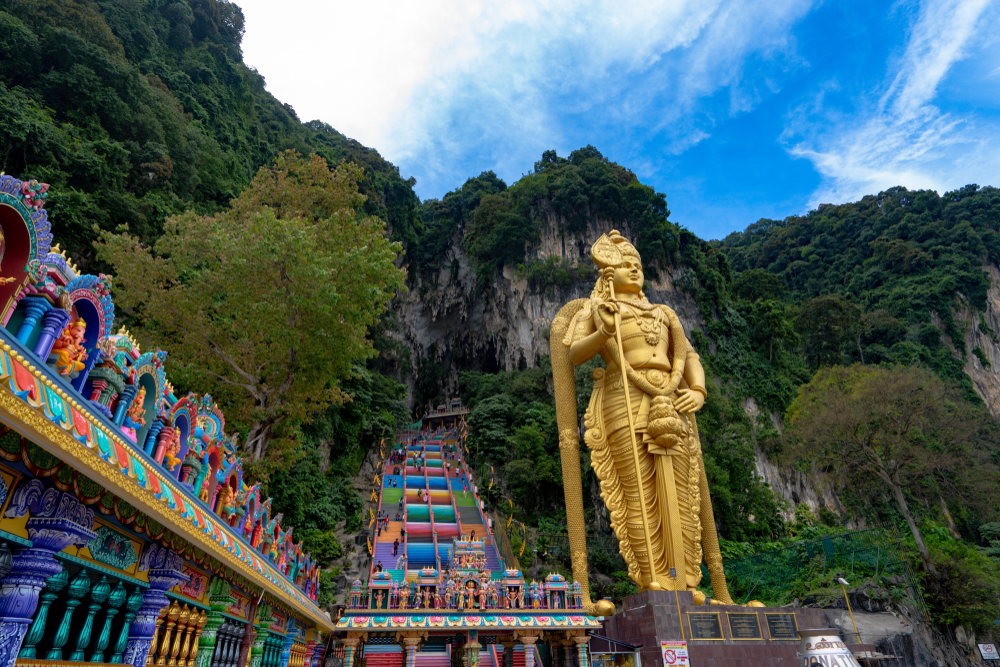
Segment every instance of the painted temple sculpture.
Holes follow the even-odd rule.
[[[115,311],[109,276],[81,274],[53,241],[46,209],[47,184],[0,176],[0,416],[0,665],[65,663],[253,667],[319,666],[333,623],[317,605],[319,568],[255,485],[245,484],[235,436],[226,434],[224,416],[209,395],[176,396],[164,370],[167,351],[143,351],[125,329],[114,330]]]

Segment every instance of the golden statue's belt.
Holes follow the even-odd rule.
[[[665,386],[670,381],[670,371],[659,369],[639,369],[634,371],[648,382],[656,388]],[[621,371],[611,371],[606,373],[604,379],[605,387],[618,389],[622,387],[622,376]]]

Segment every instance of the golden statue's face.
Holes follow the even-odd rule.
[[[630,255],[626,255],[621,265],[614,269],[613,283],[616,294],[624,293],[637,294],[641,291],[643,284],[643,272],[639,258]]]

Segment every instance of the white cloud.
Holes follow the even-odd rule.
[[[747,83],[740,74],[748,54],[786,53],[790,25],[808,11],[811,0],[643,0],[625,3],[608,0],[449,0],[348,2],[237,0],[246,13],[245,61],[267,77],[268,87],[278,98],[293,105],[302,119],[320,118],[400,164],[419,165],[422,177],[455,188],[469,172],[465,160],[514,178],[546,148],[567,149],[568,118],[588,118],[588,122],[620,132],[619,136],[657,134],[665,140],[664,155],[675,154],[709,135],[715,119],[696,108],[699,99],[722,90],[730,96],[721,113],[736,114],[752,108],[767,91],[768,83]],[[781,58],[766,67],[789,67]]]
[[[882,91],[873,95],[868,107],[855,114],[840,114],[826,107],[825,91],[791,117],[785,138],[804,137],[789,147],[792,155],[809,159],[824,178],[820,187],[813,193],[810,204],[850,201],[899,184],[912,189],[933,189],[941,192],[981,180],[984,176],[994,183],[1000,175],[1000,152],[997,143],[997,123],[962,112],[945,112],[940,108],[951,100],[938,99],[940,88],[954,66],[982,46],[979,33],[994,23],[984,15],[991,0],[942,0],[925,2],[921,7],[903,53],[892,63]]]

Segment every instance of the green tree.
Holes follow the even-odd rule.
[[[734,280],[731,290],[733,296],[751,302],[755,302],[763,299],[778,300],[784,295],[785,289],[784,279],[779,275],[774,274],[762,269],[752,269],[742,273]]]
[[[922,498],[936,505],[941,497],[958,495],[964,490],[976,490],[968,481],[994,474],[984,447],[990,419],[979,406],[965,402],[961,395],[930,371],[914,367],[887,368],[857,365],[849,367],[831,367],[820,370],[811,382],[803,386],[788,412],[789,440],[784,449],[786,461],[812,462],[840,477],[846,484],[862,489],[876,483],[889,490],[914,539],[926,572],[933,577],[936,568],[907,498]]]
[[[854,341],[862,312],[860,308],[837,294],[827,294],[810,299],[803,304],[795,320],[795,326],[803,338],[804,350],[807,361],[813,369],[838,364],[843,361],[842,347],[845,343]]]
[[[103,232],[97,245],[99,256],[116,269],[116,302],[134,318],[140,338],[171,350],[172,371],[209,390],[221,400],[229,418],[248,434],[243,448],[252,460],[263,460],[278,426],[304,421],[328,405],[349,399],[337,382],[351,373],[353,363],[375,354],[366,334],[404,279],[393,263],[400,246],[387,240],[382,220],[356,212],[365,200],[356,187],[362,169],[345,163],[331,171],[323,159],[285,152],[274,167],[261,169],[250,185],[224,212],[204,217],[191,212],[167,219],[163,236],[150,248],[128,233]]]

